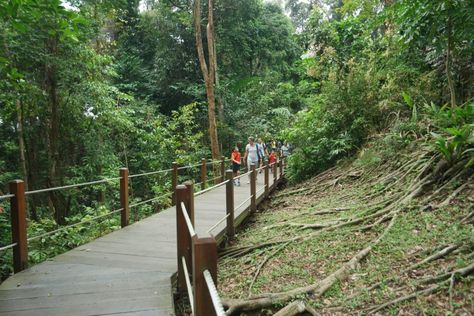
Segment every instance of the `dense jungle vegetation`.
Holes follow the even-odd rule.
[[[449,176],[472,174],[474,146],[474,3],[463,0],[297,0],[277,1],[249,0],[213,0],[200,3],[203,43],[207,42],[208,5],[213,4],[215,65],[214,81],[219,152],[228,157],[232,146],[244,146],[249,135],[290,142],[294,150],[290,157],[287,175],[294,182],[302,181],[331,167],[340,159],[356,154],[369,141],[376,139],[383,149],[380,153],[362,155],[370,163],[386,163],[411,146],[427,147],[449,166],[458,168]],[[202,157],[211,158],[208,104],[208,93],[197,53],[194,19],[194,2],[187,0],[125,0],[109,1],[87,0],[10,0],[0,2],[0,194],[8,194],[8,181],[23,178],[28,190],[32,190],[116,177],[120,167],[128,167],[131,174],[170,168],[172,160],[184,165],[198,162]],[[28,196],[28,236],[35,236],[118,208],[118,182],[111,183]],[[72,227],[30,243],[30,259],[33,264],[120,227],[119,216],[111,216],[102,221]],[[171,187],[171,178],[165,174],[132,181],[131,200],[137,202],[165,193]],[[0,245],[10,244],[10,212],[8,199],[0,202]],[[169,196],[133,209],[132,220],[138,220],[171,204]],[[11,253],[9,249],[0,254],[0,267],[3,278],[11,272]],[[206,61],[210,62],[208,46],[203,44]]]

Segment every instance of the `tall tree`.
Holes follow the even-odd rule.
[[[208,0],[208,23],[206,29],[207,40],[208,62],[206,62],[204,54],[203,42],[201,32],[201,5],[200,0],[195,0],[194,5],[194,22],[196,45],[201,69],[205,83],[208,105],[208,113],[209,133],[211,146],[212,158],[216,161],[220,156],[218,140],[215,110],[215,78],[216,64],[215,45],[214,28],[213,5],[213,0]]]

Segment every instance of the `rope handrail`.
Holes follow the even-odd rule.
[[[151,202],[152,202],[161,198],[168,197],[166,196],[170,196],[174,193],[172,192],[171,192],[150,199],[142,201],[132,204],[129,205],[129,208],[131,208],[144,204]]]
[[[235,208],[234,211],[238,210],[240,207],[241,207],[253,197],[253,195],[250,195],[250,196]]]
[[[145,172],[145,173],[129,175],[128,178],[132,178],[151,175],[162,173],[167,173],[171,171],[173,171],[173,169],[164,169],[166,170],[161,170],[149,172]]]
[[[89,185],[98,184],[114,181],[120,180],[123,178],[121,177],[117,177],[115,178],[110,178],[99,180],[94,181],[75,184],[55,187],[42,189],[34,190],[25,192],[25,195],[29,195],[54,191],[58,190],[74,188],[81,187]]]
[[[216,311],[217,316],[224,316],[226,315],[221,301],[210,272],[208,270],[204,270],[203,273],[211,298],[214,307],[215,313]]]
[[[110,212],[109,213],[93,217],[84,221],[81,221],[77,223],[62,227],[58,229],[35,236],[27,239],[28,242],[36,240],[53,234],[67,229],[73,227],[90,222],[104,217],[109,216],[115,213],[121,212],[123,209],[121,208]]]
[[[222,177],[223,176],[218,176],[211,179],[209,179],[206,181],[212,182],[218,179],[221,179]]]
[[[245,176],[246,175],[250,174],[252,172],[250,171],[249,171],[245,173],[233,178],[235,180],[239,179]]]
[[[15,197],[15,194],[8,194],[0,196],[0,201],[5,199],[9,199],[10,198]]]
[[[176,170],[182,170],[190,168],[192,168],[196,167],[201,166],[201,163],[196,163],[198,164],[184,166],[176,168],[178,169]]]
[[[263,187],[256,191],[256,195],[258,195],[258,193],[259,193],[265,189],[266,187],[266,185],[263,186]]]
[[[181,258],[184,272],[188,295],[192,313],[194,314],[194,297],[192,288],[189,274],[185,258],[183,255]]]
[[[181,202],[181,209],[187,225],[188,231],[191,237],[193,237],[197,234],[196,233],[189,217],[187,211],[186,207],[184,203],[185,202]]]
[[[222,218],[207,231],[209,233],[213,230],[220,224],[229,217],[230,213],[228,214]]]
[[[1,247],[0,246],[0,251],[3,251],[14,247],[17,246],[17,243],[13,243],[13,244],[8,245]]]
[[[216,188],[224,185],[228,183],[231,180],[228,180],[224,181],[218,184],[201,191],[194,193],[194,195],[195,197],[203,194]]]

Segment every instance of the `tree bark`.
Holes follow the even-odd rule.
[[[455,89],[452,77],[451,70],[451,64],[452,44],[453,40],[452,38],[453,34],[452,33],[452,18],[450,14],[448,17],[447,33],[448,32],[447,36],[448,38],[446,58],[446,74],[448,83],[448,87],[450,92],[450,100],[451,106],[452,108],[456,107],[456,100]]]
[[[208,67],[205,59],[201,31],[201,17],[200,0],[195,0],[194,5],[194,23],[196,44],[200,65],[206,87],[206,91],[208,103],[208,110],[209,132],[212,156],[213,160],[219,159],[220,155],[219,150],[216,121],[215,96],[214,86],[215,82],[215,70],[216,64],[214,50],[215,43],[214,36],[213,5],[213,0],[208,0],[208,13],[207,36],[207,41],[209,60],[209,67]]]

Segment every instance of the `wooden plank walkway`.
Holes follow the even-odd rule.
[[[175,315],[171,280],[177,269],[175,208],[174,206],[155,215],[67,252],[12,276],[0,285],[0,315],[6,316],[43,315]],[[195,197],[195,209],[196,231],[199,236],[206,236],[209,228],[225,216],[225,185]],[[245,176],[241,181],[242,185],[234,187],[235,203],[236,207],[250,196],[250,187]],[[241,221],[249,209],[250,201],[247,201],[241,208],[234,211],[237,223]],[[257,186],[258,201],[263,199],[264,190],[262,190],[264,181],[263,174],[258,175]],[[223,235],[225,221],[210,232],[216,236]],[[270,186],[273,186],[273,176],[270,172]]]

